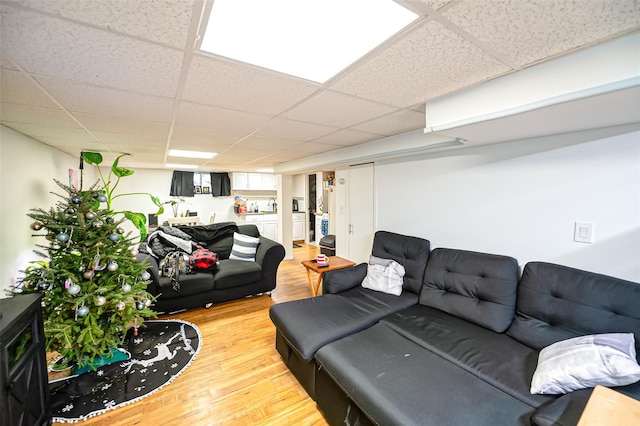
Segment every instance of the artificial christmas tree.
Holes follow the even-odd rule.
[[[93,185],[87,192],[55,181],[65,192],[56,206],[49,209],[35,208],[28,215],[34,219],[30,229],[41,232],[33,236],[44,236],[49,244],[38,244],[35,252],[45,259],[33,262],[25,271],[25,275],[13,292],[44,292],[43,303],[44,326],[47,351],[58,351],[69,363],[75,364],[76,370],[96,367],[115,354],[114,348],[122,344],[127,330],[133,327],[135,334],[146,318],[157,316],[152,309],[153,297],[145,290],[150,277],[144,264],[136,262],[137,249],[131,233],[125,234],[122,223],[134,216],[134,223],[140,230],[138,220],[146,221],[143,214],[128,212],[115,212],[111,210],[111,202],[116,196],[112,193],[121,177],[131,175],[132,171],[117,166],[122,155],[116,159],[107,179],[100,173],[103,186]],[[92,164],[99,165],[103,158],[98,153],[83,153],[82,158]],[[158,198],[151,196],[155,204],[162,208]],[[115,183],[110,182],[114,174],[116,178]]]

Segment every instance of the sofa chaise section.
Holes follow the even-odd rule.
[[[326,344],[367,328],[374,324],[386,315],[417,303],[419,290],[424,276],[424,270],[430,251],[430,244],[428,240],[378,230],[374,237],[372,255],[381,258],[395,260],[405,268],[404,291],[400,297],[363,288],[360,285],[367,273],[367,264],[362,264],[349,268],[326,272],[323,277],[323,296],[277,304],[270,308],[269,314],[276,328],[276,347],[284,361],[300,382],[311,397],[315,397],[315,372],[316,368],[314,358],[316,351]]]

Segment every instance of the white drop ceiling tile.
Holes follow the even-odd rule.
[[[147,95],[98,86],[56,78],[36,76],[39,84],[69,111],[126,118],[145,121],[171,123],[174,100],[169,98]]]
[[[39,137],[36,139],[48,145],[52,146],[70,153],[73,155],[78,155],[82,150],[99,152],[106,149],[104,144],[90,139],[89,135],[83,135],[79,134],[74,137],[70,137],[66,134],[58,133],[50,136]]]
[[[3,10],[0,45],[4,51],[28,72],[46,76],[52,76],[125,90],[162,96],[175,96],[181,69],[183,55],[181,51],[99,30],[90,27],[6,6]]]
[[[300,140],[294,140],[281,138],[263,137],[252,135],[240,142],[237,147],[250,150],[267,150],[292,149],[304,142]]]
[[[118,117],[91,114],[73,113],[74,116],[86,127],[93,132],[99,131],[120,134],[147,136],[166,139],[168,136],[170,126],[167,124],[150,122]]]
[[[21,104],[35,107],[54,108],[59,108],[45,93],[29,80],[25,75],[20,72],[7,69],[0,70],[0,100],[5,103]]]
[[[272,152],[267,149],[248,149],[241,146],[241,143],[232,147],[221,153],[213,160],[218,159],[223,160],[232,159],[235,161],[242,161],[246,162],[255,161],[270,154]]]
[[[22,123],[28,123],[43,126],[53,125],[54,126],[65,126],[79,128],[81,127],[66,113],[60,109],[46,108],[12,104],[2,102],[0,118],[2,122]]]
[[[255,135],[273,138],[292,139],[296,139],[302,141],[309,141],[336,131],[338,128],[303,122],[278,118],[273,118],[258,130]]]
[[[376,134],[384,136],[389,136],[398,134],[425,127],[425,113],[408,109],[404,109],[353,127],[352,129]]]
[[[236,110],[274,115],[302,100],[319,89],[319,85],[254,67],[239,64],[206,55],[194,55],[183,93],[183,99],[204,104],[214,105]]]
[[[326,152],[332,151],[344,147],[340,145],[334,145],[327,143],[308,142],[310,143],[301,144],[294,149],[296,150],[291,150],[292,154],[297,152],[304,155],[301,156],[307,156],[311,154],[321,153]]]
[[[193,150],[190,146],[206,146],[210,144],[214,146],[219,145],[231,145],[246,137],[250,133],[246,132],[223,131],[216,129],[204,129],[195,127],[175,125],[173,128],[171,143],[171,148]]]
[[[394,0],[401,4],[407,3],[410,9],[412,4],[416,5],[418,11],[422,10],[421,4],[424,4],[435,10],[439,9],[445,5],[454,1],[460,1],[458,0]]]
[[[282,117],[291,119],[341,128],[348,127],[387,114],[396,110],[396,108],[386,105],[350,96],[340,93],[325,90],[313,96],[297,106],[282,114]]]
[[[109,1],[65,0],[22,0],[21,5],[39,11],[100,27],[106,31],[127,34],[179,48],[184,48],[194,6],[194,0],[159,0]]]
[[[435,21],[427,21],[424,25],[389,47],[373,56],[359,65],[351,72],[331,85],[331,89],[370,99],[375,99],[402,107],[409,107],[416,104],[489,79],[508,72],[509,68],[467,40]]]
[[[452,22],[522,66],[581,47],[617,34],[623,34],[640,26],[640,12],[637,0],[609,0],[605,1],[583,0],[541,1],[537,2],[517,0],[496,1],[490,0],[460,2],[442,14]]]
[[[315,154],[311,151],[289,150],[281,150],[279,151],[274,151],[268,159],[272,161],[274,166],[278,164],[303,158]]]
[[[380,134],[376,134],[348,129],[344,129],[323,137],[316,139],[311,143],[316,143],[340,146],[351,146],[381,138]]]
[[[132,152],[138,149],[149,147],[153,147],[164,151],[166,144],[166,138],[122,133],[116,133],[101,131],[92,132],[96,137],[99,142],[107,144],[114,144],[128,147],[128,150],[122,152]]]
[[[206,129],[219,129],[225,131],[243,132],[250,133],[267,122],[270,117],[266,115],[239,111],[185,102],[181,102],[178,111],[176,118],[176,124],[183,126],[193,126]]]
[[[9,60],[1,49],[0,50],[0,69],[1,71],[8,70],[15,71],[19,71],[19,69],[15,67],[13,63]],[[0,7],[0,11],[2,10]]]

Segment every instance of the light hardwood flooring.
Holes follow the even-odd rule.
[[[278,271],[277,287],[270,296],[264,295],[213,305],[210,309],[200,308],[160,318],[165,319],[177,318],[196,324],[201,331],[203,344],[197,358],[177,379],[154,394],[134,403],[114,410],[80,423],[87,426],[176,425],[202,426],[209,425],[327,425],[315,403],[306,393],[284,364],[275,348],[275,328],[269,318],[268,309],[274,303],[310,297],[311,292],[301,260],[314,258],[318,252],[318,247],[302,244],[302,248],[293,248],[294,259],[282,261]]]

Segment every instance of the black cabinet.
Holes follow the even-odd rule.
[[[50,394],[48,385],[45,346],[40,294],[16,295],[11,298],[0,299],[0,426],[26,426],[51,424]]]

